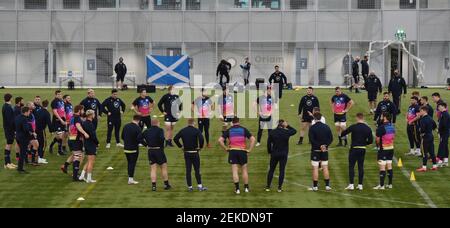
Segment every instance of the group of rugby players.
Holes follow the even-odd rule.
[[[66,155],[66,144],[72,153],[61,168],[64,173],[68,173],[68,166],[73,165],[73,181],[97,182],[91,177],[99,144],[96,131],[99,117],[106,114],[108,126],[106,148],[110,149],[113,129],[115,131],[116,147],[124,149],[128,164],[128,185],[139,184],[133,179],[140,147],[147,146],[151,172],[152,190],[156,192],[157,170],[161,168],[165,191],[170,189],[167,161],[164,148],[177,146],[183,150],[186,167],[186,180],[189,191],[193,191],[191,171],[194,167],[199,192],[207,190],[201,180],[199,151],[204,148],[211,148],[209,132],[210,123],[216,102],[212,101],[205,90],[191,105],[191,110],[197,118],[198,128],[196,128],[194,119],[188,119],[188,126],[174,134],[174,126],[179,121],[182,104],[171,85],[167,94],[163,96],[157,106],[164,115],[165,129],[160,128],[158,119],[151,116],[155,104],[144,88],[132,104],[132,109],[135,113],[132,122],[124,126],[120,135],[122,115],[126,110],[125,102],[118,97],[118,90],[113,90],[111,96],[102,103],[96,98],[94,90],[88,90],[88,95],[80,104],[72,107],[70,95],[62,95],[62,91],[55,91],[55,99],[51,102],[52,122],[48,109],[49,102],[36,96],[34,101],[24,104],[23,98],[17,97],[13,107],[11,94],[4,94],[3,123],[7,144],[5,148],[5,169],[16,169],[21,173],[27,173],[24,169],[24,163],[35,165],[48,164],[44,157],[46,128],[56,136],[48,149],[52,153],[54,144],[58,145],[58,155]],[[231,165],[236,194],[241,194],[239,173],[241,169],[245,192],[249,192],[248,164],[248,155],[254,147],[260,146],[263,130],[268,128],[267,150],[271,156],[266,191],[270,191],[275,169],[279,165],[280,170],[278,191],[282,192],[284,177],[289,151],[289,139],[298,132],[282,119],[274,123],[273,112],[277,107],[277,101],[280,97],[272,98],[272,91],[270,86],[255,102],[254,106],[259,118],[258,138],[253,137],[249,130],[240,125],[240,120],[235,114],[234,96],[225,88],[217,101],[223,126],[219,144],[228,154],[228,161]],[[450,132],[450,119],[446,103],[441,100],[439,93],[434,93],[433,98],[437,105],[438,126],[433,119],[433,108],[427,103],[428,99],[415,94],[411,97],[411,105],[407,111],[408,131],[411,147],[410,155],[420,155],[423,159],[423,166],[416,171],[427,172],[427,163],[430,157],[433,165],[431,170],[436,170],[440,167],[448,166],[448,140]],[[333,135],[320,111],[319,99],[314,94],[313,88],[308,88],[307,93],[300,101],[298,113],[302,123],[298,144],[302,145],[307,131],[311,149],[311,162],[313,169],[313,185],[310,191],[318,191],[319,170],[323,171],[326,191],[331,190],[328,157],[329,147],[333,141]],[[348,145],[347,135],[352,134],[349,156],[349,173],[350,185],[345,189],[354,191],[354,167],[358,164],[359,183],[356,189],[363,190],[364,163],[367,146],[373,143],[373,134],[362,113],[356,114],[356,123],[347,129],[347,114],[355,103],[338,87],[330,102],[334,115],[334,120],[338,137],[338,147],[344,147]],[[396,97],[396,103],[390,101],[391,95],[399,93],[391,90],[399,88],[389,85],[391,91],[384,93],[384,98],[375,110],[371,108],[377,127],[375,132],[381,183],[374,189],[381,190],[392,187],[396,116],[400,114],[400,99]],[[378,93],[383,91],[372,74],[366,84],[370,104],[372,108]],[[435,156],[433,131],[438,128],[440,137],[439,154]],[[11,162],[11,149],[16,139],[18,167]],[[386,175],[390,181],[385,185]],[[86,155],[87,161],[82,167]]]

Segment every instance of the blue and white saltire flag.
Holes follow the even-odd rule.
[[[190,83],[190,74],[189,57],[185,55],[179,56],[165,56],[147,55],[147,82],[159,85],[173,85],[181,83]]]

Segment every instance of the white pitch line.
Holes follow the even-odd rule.
[[[412,185],[416,190],[422,197],[428,205],[429,207],[434,208],[438,208],[437,206],[432,200],[426,192],[422,189],[418,183],[414,181],[410,181]],[[405,169],[401,169],[402,173],[408,180],[410,179],[410,175],[408,171]],[[394,162],[397,163],[399,163],[398,162],[397,158],[394,158]]]
[[[343,193],[335,191],[327,192],[328,193],[332,193],[337,194],[348,197],[364,199],[371,200],[381,201],[385,202],[403,204],[407,205],[424,206],[429,206],[428,204],[424,204],[418,203],[408,202],[395,200],[381,199],[383,198],[367,197],[354,195],[347,193]],[[291,182],[287,180],[285,180],[285,182],[294,184],[295,185],[300,187],[304,187],[306,188],[311,187],[295,182]],[[325,192],[327,191],[320,190],[318,191]],[[278,178],[278,176],[274,176],[277,178]]]

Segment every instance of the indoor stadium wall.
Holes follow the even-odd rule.
[[[247,55],[253,64],[251,80],[266,78],[272,73],[274,65],[279,65],[294,85],[335,86],[344,84],[345,67],[342,60],[349,53],[353,56],[363,56],[369,48],[369,42],[376,40],[392,40],[397,29],[404,29],[407,34],[406,46],[426,62],[424,83],[430,86],[443,85],[450,74],[445,64],[450,54],[450,0],[413,1],[415,5],[399,5],[399,0],[340,0],[320,1],[276,0],[265,6],[265,1],[239,1],[240,6],[233,0],[204,0],[198,1],[180,0],[171,5],[164,0],[160,6],[155,1],[129,0],[106,1],[90,0],[73,1],[55,0],[40,1],[43,5],[24,0],[1,0],[0,5],[0,86],[58,86],[57,75],[66,71],[77,71],[84,75],[85,86],[109,86],[112,82],[107,75],[112,73],[112,67],[120,56],[124,57],[129,70],[136,73],[138,83],[145,83],[146,67],[145,56],[149,54],[161,55],[186,54],[192,58],[191,76],[202,75],[205,83],[216,81],[215,70],[219,60],[226,59],[235,62],[230,74],[236,78],[240,75],[239,65]],[[391,49],[372,54],[371,67],[385,83],[390,76]],[[414,84],[412,64],[407,55],[403,54],[402,72],[409,84]],[[88,62],[96,64],[94,68],[88,67]],[[100,51],[104,56],[99,56]]]

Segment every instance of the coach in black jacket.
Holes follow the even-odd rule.
[[[105,99],[101,106],[103,107],[102,111],[107,117],[107,125],[108,123],[107,130],[107,148],[111,147],[110,146],[113,128],[115,130],[115,134],[116,144],[119,148],[124,146],[120,143],[120,139],[121,117],[124,112],[125,112],[126,106],[124,102],[118,97],[118,91],[115,89],[113,89],[109,98]]]
[[[41,108],[35,110],[36,126],[37,139],[39,143],[38,151],[38,155],[40,159],[44,159],[44,151],[46,136],[45,131],[48,126],[49,132],[53,132],[52,124],[51,123],[51,116],[47,108],[48,108],[49,102],[48,100],[44,100],[42,103],[42,107],[39,107]]]
[[[24,169],[24,163],[27,156],[29,143],[34,133],[31,125],[29,122],[28,118],[31,114],[31,110],[27,107],[23,107],[21,110],[22,114],[16,117],[15,120],[16,140],[20,148],[20,152],[18,166],[18,171],[21,173],[26,173]]]
[[[439,146],[438,157],[441,160],[440,165],[443,166],[448,166],[448,162],[449,152],[448,142],[450,134],[450,116],[448,110],[448,104],[443,102],[438,105],[438,109],[441,113],[439,120],[439,127],[438,127],[440,138],[440,142]]]
[[[287,163],[289,151],[289,139],[297,133],[295,129],[289,126],[287,122],[283,120],[280,120],[277,128],[269,133],[269,136],[267,146],[268,151],[271,156],[269,172],[267,178],[267,184],[266,191],[270,191],[272,181],[276,167],[280,162],[280,170],[278,187],[278,191],[281,192],[284,180],[285,170]]]
[[[231,70],[232,66],[229,62],[225,60],[221,60],[217,68],[216,75],[218,78],[220,75],[220,84],[223,88],[224,84],[223,81],[223,77],[226,77],[226,83],[227,85],[230,81],[230,77],[229,72]]]
[[[395,70],[394,74],[391,78],[388,88],[388,92],[392,94],[394,104],[395,104],[397,108],[398,106],[397,115],[401,113],[400,108],[401,110],[401,99],[402,91],[406,96],[407,92],[407,87],[406,83],[404,79],[400,74],[399,70]]]
[[[186,179],[189,191],[193,191],[191,172],[193,166],[195,171],[195,175],[197,182],[199,191],[203,191],[208,190],[203,186],[202,182],[200,168],[200,157],[199,152],[204,146],[204,138],[200,130],[194,127],[195,119],[189,119],[187,127],[183,129],[175,136],[174,141],[178,147],[183,149],[186,167]],[[180,139],[182,142],[181,144]]]
[[[374,72],[371,72],[365,79],[365,87],[368,93],[368,99],[369,103],[370,113],[374,113],[376,109],[377,97],[379,92],[381,94],[383,91],[381,80],[376,76]]]
[[[125,125],[122,132],[121,136],[124,142],[124,153],[125,153],[128,165],[128,178],[129,176],[128,183],[130,185],[135,185],[139,183],[134,180],[135,169],[139,155],[139,144],[143,141],[142,131],[139,125],[140,120],[142,116],[135,115],[132,122]]]

